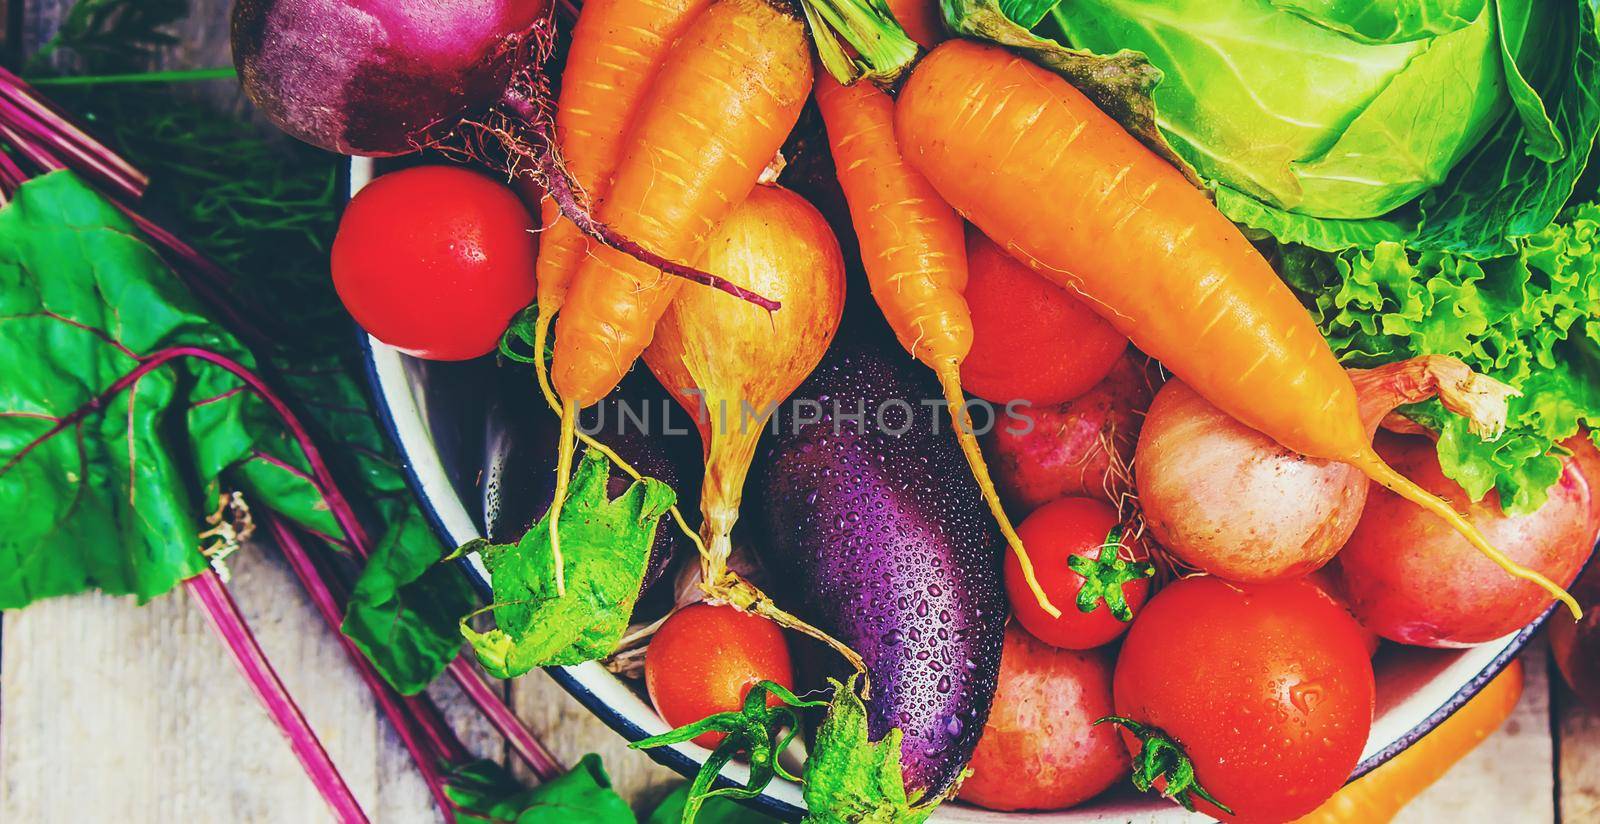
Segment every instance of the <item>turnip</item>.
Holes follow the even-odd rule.
[[[943,411],[918,400],[942,397],[939,387],[907,354],[869,350],[854,343],[836,347],[784,408],[753,487],[762,510],[758,523],[764,563],[784,583],[801,616],[853,648],[863,657],[872,685],[867,705],[870,735],[875,740],[894,728],[903,730],[902,759],[906,789],[936,796],[953,784],[971,755],[988,714],[997,681],[1006,607],[998,573],[1004,546],[950,429],[941,425]]]
[[[1309,458],[1289,450],[1216,408],[1179,380],[1173,378],[1158,392],[1141,429],[1134,466],[1140,504],[1152,536],[1179,561],[1214,575],[1238,581],[1266,581],[1299,576],[1321,567],[1340,549],[1356,527],[1368,495],[1368,477],[1350,464]],[[1438,397],[1446,407],[1469,417],[1481,431],[1494,432],[1504,425],[1510,387],[1475,373],[1453,357],[1427,356],[1368,370],[1350,370],[1361,400],[1363,421],[1372,433],[1397,406]]]
[[[1350,608],[1362,625],[1386,638],[1402,643],[1435,647],[1462,647],[1493,640],[1528,624],[1550,605],[1550,596],[1534,583],[1504,575],[1494,563],[1480,555],[1443,521],[1384,490],[1375,488],[1354,532],[1333,565]],[[1530,515],[1506,516],[1495,492],[1476,503],[1440,470],[1435,444],[1427,438],[1382,433],[1374,443],[1387,461],[1429,490],[1459,503],[1483,532],[1511,558],[1565,586],[1572,582],[1591,553],[1590,490],[1570,458],[1564,461],[1562,476],[1550,487],[1547,502]]]

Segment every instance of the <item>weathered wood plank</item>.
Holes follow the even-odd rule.
[[[1557,801],[1563,822],[1600,822],[1600,711],[1582,703],[1566,684],[1557,680],[1553,692],[1559,752],[1558,778],[1560,790]]]
[[[1526,677],[1524,692],[1514,712],[1504,725],[1435,784],[1410,803],[1395,820],[1395,824],[1436,824],[1440,822],[1514,822],[1532,824],[1555,821],[1553,764],[1554,746],[1549,723],[1550,702],[1547,669],[1548,653],[1542,637],[1523,654]]]

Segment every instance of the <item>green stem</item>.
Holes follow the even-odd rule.
[[[214,68],[137,73],[97,75],[32,77],[27,80],[32,85],[38,87],[154,83],[177,83],[236,78],[237,74],[233,67],[218,67]]]
[[[865,78],[884,86],[892,85],[907,71],[917,56],[918,46],[903,30],[882,0],[800,0],[820,60],[825,70],[843,85]]]

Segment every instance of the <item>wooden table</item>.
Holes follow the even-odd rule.
[[[60,599],[4,614],[0,648],[0,821],[33,824],[103,820],[122,822],[303,822],[328,820],[326,809],[195,608],[181,590],[147,605],[96,595]],[[232,589],[264,646],[374,821],[404,823],[438,820],[424,786],[332,636],[328,634],[283,563],[268,546],[234,555]],[[1512,720],[1400,816],[1408,822],[1600,822],[1600,716],[1577,706],[1563,686],[1552,688],[1543,644],[1527,653],[1528,688]],[[587,752],[601,752],[621,792],[644,808],[680,779],[634,751],[540,673],[506,686],[512,707],[568,763]],[[163,58],[168,65],[199,67],[228,63],[224,0],[190,0],[197,12],[183,30],[183,43]],[[24,54],[48,37],[70,0],[0,0],[0,21],[9,21],[7,48]],[[505,747],[470,711],[451,684],[433,691],[470,746],[481,755],[505,759]],[[216,101],[225,108],[246,105],[232,96]]]

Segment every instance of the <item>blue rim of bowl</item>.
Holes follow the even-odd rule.
[[[1417,724],[1383,748],[1360,761],[1348,780],[1358,779],[1404,751],[1462,708],[1515,659],[1561,605],[1557,602],[1527,625],[1482,669]],[[354,328],[363,356],[368,382],[383,430],[402,458],[402,474],[433,530],[447,545],[453,540],[433,501],[425,491],[401,439],[377,370],[370,338],[358,326]],[[631,743],[648,737],[648,732],[621,714],[562,667],[548,667],[543,670],[582,705],[615,732]],[[684,753],[665,747],[643,751],[654,761],[692,780],[701,764]],[[805,810],[764,793],[740,801],[772,816],[789,821],[801,819]],[[492,597],[489,584],[468,559],[456,560],[482,597]],[[341,190],[349,192],[348,163],[340,169],[345,177]],[[724,777],[719,777],[715,786],[738,786]],[[1584,567],[1597,562],[1593,554]]]

